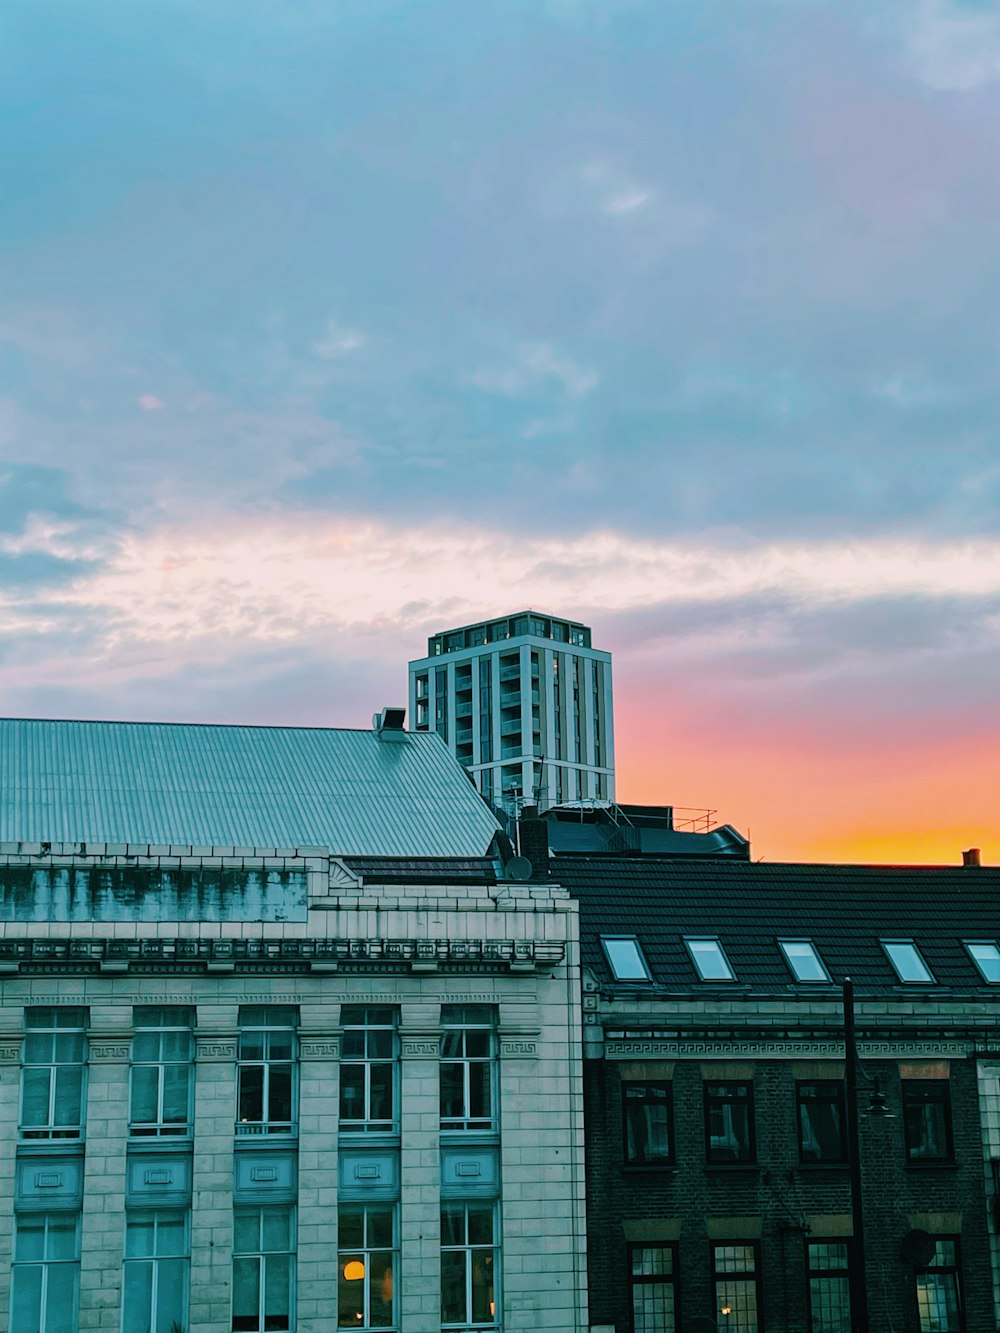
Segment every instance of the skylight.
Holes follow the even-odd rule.
[[[700,977],[703,981],[733,981],[736,977],[717,938],[701,938],[685,937],[684,942],[687,947]]]
[[[1000,984],[1000,948],[995,942],[977,941],[965,941],[965,946],[985,981],[991,984]]]
[[[830,975],[812,942],[807,940],[779,940],[779,944],[788,965],[796,981],[801,982],[830,982]]]
[[[633,936],[602,936],[601,941],[615,980],[622,981],[648,981],[652,978],[637,939]]]
[[[933,983],[935,979],[928,968],[914,942],[910,940],[882,940],[881,944],[900,980],[905,983]]]

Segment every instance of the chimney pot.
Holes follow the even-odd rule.
[[[962,862],[964,867],[981,867],[981,848],[970,848],[962,852]]]

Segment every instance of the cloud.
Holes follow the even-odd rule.
[[[916,6],[906,6],[903,30],[903,49],[905,62],[917,77],[932,88],[946,92],[970,93],[1000,80],[1000,15],[993,6],[986,7],[956,0],[919,0]]]
[[[501,394],[513,398],[530,397],[552,382],[569,398],[583,398],[597,388],[600,378],[596,372],[577,363],[568,356],[547,343],[523,344],[517,351],[513,363],[498,368],[483,368],[473,373],[472,382],[485,392]]]
[[[327,323],[322,335],[313,345],[314,354],[324,360],[337,360],[363,348],[367,342],[366,335],[359,330],[346,327],[331,318]]]
[[[152,394],[144,394],[138,398],[138,404],[144,411],[151,412],[162,410],[166,407],[163,400]]]

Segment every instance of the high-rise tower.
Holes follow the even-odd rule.
[[[590,628],[578,623],[529,610],[438,633],[429,638],[427,657],[409,662],[409,709],[413,730],[439,732],[489,802],[502,806],[520,799],[544,807],[575,800],[614,800],[614,759],[611,654],[592,648]]]

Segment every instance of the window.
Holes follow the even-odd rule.
[[[82,1137],[83,1125],[87,1009],[66,1007],[62,1008],[28,1008],[25,1013],[26,1033],[23,1046],[22,1071],[21,1134],[27,1139],[74,1139]]]
[[[753,1113],[752,1084],[748,1082],[713,1082],[705,1084],[706,1156],[709,1164],[751,1163],[756,1159],[753,1131]]]
[[[618,981],[636,980],[641,981],[649,981],[651,976],[639,943],[635,936],[601,936],[601,942],[614,978]]]
[[[965,941],[965,946],[977,968],[985,981],[990,984],[1000,984],[1000,949],[994,941]]]
[[[935,1251],[930,1263],[922,1270],[915,1273],[916,1296],[919,1319],[920,1333],[960,1333],[962,1322],[957,1239],[942,1238],[935,1241]]]
[[[124,1268],[122,1333],[173,1333],[187,1328],[189,1257],[188,1216],[180,1213],[134,1212],[127,1215]]]
[[[726,1243],[712,1245],[712,1253],[715,1293],[716,1319],[720,1328],[730,1333],[757,1333],[759,1326],[759,1313],[760,1305],[757,1274],[757,1254],[755,1245],[748,1243]]]
[[[190,1130],[193,1046],[193,1011],[187,1007],[140,1006],[135,1009],[133,1017],[135,1032],[132,1043],[132,1061],[130,1073],[130,1135],[135,1136],[167,1136],[186,1135]]]
[[[829,983],[831,979],[828,971],[812,942],[807,940],[779,940],[779,945],[784,955],[787,964],[795,980],[801,983]]]
[[[441,1129],[446,1130],[470,1130],[491,1131],[496,1128],[495,1067],[496,1050],[495,1011],[489,1006],[444,1005],[442,1009],[442,1027],[440,1081]]]
[[[17,1217],[12,1273],[11,1326],[13,1333],[76,1333],[80,1272],[79,1219],[75,1214],[30,1214]]]
[[[950,1085],[948,1079],[918,1080],[904,1079],[901,1084],[907,1161],[915,1163],[948,1162],[953,1159],[950,1104]]]
[[[238,1063],[238,1134],[291,1133],[294,1129],[296,1039],[297,1013],[290,1007],[243,1007],[240,1011],[240,1025]]]
[[[625,1083],[622,1087],[625,1152],[626,1165],[670,1165],[674,1161],[672,1122],[672,1090],[670,1082],[649,1082],[645,1083]]]
[[[882,940],[881,943],[900,981],[906,983],[918,983],[925,984],[934,982],[934,978],[923,959],[916,945],[910,940]]]
[[[443,1327],[469,1329],[495,1326],[498,1322],[499,1302],[497,1282],[496,1208],[494,1204],[455,1203],[443,1205],[441,1217],[441,1318]]]
[[[818,1163],[841,1163],[845,1161],[844,1116],[844,1085],[840,1081],[828,1080],[813,1082],[798,1082],[796,1088],[800,1160],[805,1164]]]
[[[398,1011],[391,1007],[345,1006],[342,1011],[343,1036],[340,1075],[340,1123],[343,1130],[391,1131],[395,1126],[396,1091],[398,1051]]]
[[[396,1288],[397,1260],[396,1211],[392,1206],[362,1207],[342,1206],[339,1211],[338,1302],[338,1327],[345,1328],[389,1330],[396,1327]]]
[[[687,947],[700,979],[704,981],[735,981],[735,975],[731,967],[719,941],[714,938],[699,938],[685,937],[684,943]]]
[[[234,1218],[232,1329],[260,1333],[266,1330],[289,1330],[293,1328],[293,1282],[295,1245],[293,1235],[292,1211],[290,1207],[262,1207],[236,1208]]]
[[[849,1274],[849,1247],[846,1242],[820,1240],[807,1242],[807,1266],[809,1290],[810,1330],[814,1333],[851,1333],[850,1281]]]
[[[632,1326],[633,1333],[673,1333],[677,1327],[676,1275],[677,1269],[676,1247],[671,1245],[633,1246],[630,1251],[630,1275]]]

